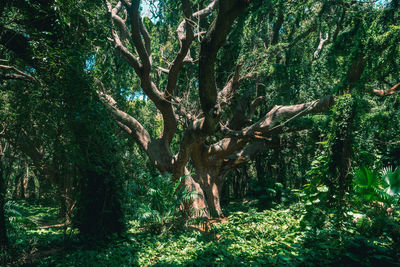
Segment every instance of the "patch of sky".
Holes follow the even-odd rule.
[[[123,88],[121,88],[121,94],[125,95],[125,98],[129,101],[140,100],[148,102],[148,97],[141,91],[136,91],[132,93],[127,93],[125,89]]]
[[[383,8],[388,6],[391,2],[393,0],[378,0],[375,2],[375,6],[379,8]]]
[[[93,54],[89,54],[86,58],[85,65],[85,71],[87,72],[95,70],[95,56],[97,55]]]
[[[144,0],[143,2],[142,0],[141,11],[141,16],[143,17],[147,17],[154,23],[156,23],[160,19],[157,15],[158,11],[158,7],[159,1],[157,0]]]
[[[35,73],[36,69],[35,71],[35,68],[28,66],[26,66],[24,72],[25,73],[29,74],[34,73]]]

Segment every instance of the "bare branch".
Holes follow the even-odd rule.
[[[159,67],[156,68],[158,69],[162,72],[168,74],[169,72],[169,70],[165,68]]]
[[[115,47],[120,54],[134,69],[137,74],[139,74],[141,69],[141,66],[138,60],[127,48],[121,41],[118,35],[115,30],[112,30],[112,32],[114,44]]]
[[[318,46],[316,50],[313,55],[313,57],[314,61],[317,57],[318,58],[320,52],[321,52],[324,45],[328,40],[329,38],[329,33],[327,32],[325,33],[325,37],[322,36],[322,32],[320,32],[320,41]]]
[[[111,18],[112,23],[118,27],[121,34],[121,39],[115,29],[112,29],[112,34],[113,38],[112,40],[116,49],[120,54],[134,69],[136,73],[140,73],[141,66],[138,60],[127,48],[124,43],[127,38],[127,28],[125,22],[122,18],[117,15],[121,8],[121,2],[118,2],[117,6],[113,8],[111,3],[109,1],[105,1]]]
[[[389,89],[385,90],[374,89],[372,90],[375,95],[382,96],[386,96],[395,94],[396,92],[400,90],[400,83],[399,83],[395,85]]]
[[[13,66],[5,65],[0,65],[0,69],[9,70],[16,72],[17,73],[11,74],[5,74],[0,76],[4,79],[9,79],[22,80],[31,82],[35,83],[40,84],[39,80],[38,80],[34,77],[18,69]]]
[[[295,118],[301,117],[307,115],[311,113],[317,113],[325,111],[329,109],[333,105],[334,101],[334,96],[327,96],[318,100],[306,103],[294,105],[284,106],[276,106],[257,122],[245,128],[241,131],[237,131],[231,130],[225,127],[221,130],[232,136],[243,138],[264,138],[277,133],[277,130],[282,128],[287,123]],[[288,119],[282,123],[277,124],[284,119]]]

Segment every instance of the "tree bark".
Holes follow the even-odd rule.
[[[223,180],[221,170],[222,165],[223,161],[219,159],[210,158],[208,152],[207,154],[206,148],[203,144],[199,144],[194,146],[192,152],[192,157],[195,170],[195,179],[198,183],[204,193],[205,200],[208,211],[208,217],[223,217],[224,215],[221,208],[220,199],[220,193],[222,192]]]
[[[0,253],[3,253],[8,244],[8,241],[6,229],[6,222],[4,206],[5,204],[6,190],[6,186],[4,174],[5,174],[4,170],[3,161],[4,152],[1,143],[0,144]]]
[[[5,201],[6,189],[3,174],[3,170],[1,165],[0,168],[0,249],[6,247],[8,244],[8,240],[6,230],[6,226],[4,210]]]

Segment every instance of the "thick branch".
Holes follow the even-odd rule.
[[[239,15],[243,13],[249,3],[248,1],[240,0],[231,1],[225,0],[221,0],[219,3],[219,11],[217,16],[201,43],[199,62],[199,91],[201,106],[205,116],[208,130],[212,130],[215,125],[215,121],[209,125],[208,124],[216,117],[217,91],[215,77],[215,62],[217,53],[224,43],[234,21]]]
[[[285,48],[289,49],[293,47],[299,42],[309,35],[311,33],[315,31],[317,27],[317,24],[315,23],[313,23],[307,30],[296,37],[292,42],[288,44]]]
[[[230,79],[222,90],[218,92],[218,103],[221,109],[224,105],[229,105],[230,101],[233,97],[239,86],[240,73],[240,69],[242,64],[238,64],[236,67],[235,72],[232,78]]]
[[[233,138],[227,137],[209,146],[206,152],[212,156],[219,158],[224,158],[233,153],[241,149],[247,144],[250,139],[237,138]]]
[[[128,8],[128,12],[130,16],[131,30],[131,36],[134,43],[140,59],[142,63],[143,71],[146,75],[150,74],[151,67],[151,63],[150,56],[142,40],[142,36],[147,42],[146,47],[147,45],[150,53],[150,40],[147,31],[143,30],[142,34],[142,28],[144,29],[141,19],[139,11],[140,0],[132,2],[132,8]],[[144,33],[146,35],[141,35]]]
[[[304,116],[311,113],[317,113],[325,111],[329,109],[333,104],[334,100],[334,96],[328,96],[318,100],[301,104],[285,106],[276,106],[269,112],[265,116],[255,123],[245,128],[241,131],[235,131],[225,128],[224,131],[233,136],[244,138],[265,138],[275,133],[276,135],[276,130],[295,118]],[[279,122],[286,119],[286,121],[278,125]]]
[[[267,142],[263,141],[257,141],[252,143],[240,150],[226,157],[227,160],[224,164],[224,168],[227,169],[239,164],[245,163],[252,159],[256,154],[263,150],[270,148],[270,146]]]
[[[313,59],[315,60],[319,55],[323,48],[324,44],[328,41],[329,37],[329,36],[328,32],[325,33],[325,37],[322,36],[322,32],[320,32],[320,41],[318,46],[316,50],[313,55]]]
[[[164,126],[162,137],[168,144],[171,142],[172,138],[176,131],[176,126],[177,124],[174,112],[171,104],[158,89],[156,85],[152,82],[150,74],[151,66],[151,56],[150,37],[141,20],[139,13],[139,7],[140,1],[135,1],[131,4],[127,2],[122,1],[129,15],[131,26],[131,37],[133,44],[136,48],[139,57],[142,64],[139,63],[139,59],[134,56],[127,48],[114,29],[112,30],[114,45],[124,59],[133,67],[141,82],[141,86],[144,92],[154,103],[163,116]],[[114,9],[109,2],[107,2],[107,6],[110,13],[117,25],[121,22],[117,15],[121,4],[120,1]]]
[[[244,103],[238,103],[240,104],[236,106],[236,109],[232,118],[229,122],[227,127],[230,129],[235,130],[241,129],[244,125],[252,121],[251,120],[251,119],[255,112],[257,107],[265,100],[265,96],[259,96],[254,99],[250,104],[249,112],[246,115],[245,112]]]
[[[145,128],[133,117],[126,113],[120,110],[116,106],[116,101],[109,95],[103,92],[99,92],[99,96],[108,109],[109,109],[121,128],[134,138],[137,143],[145,150],[147,151],[151,138],[149,134]]]
[[[172,98],[174,90],[176,86],[179,72],[183,65],[183,62],[188,53],[190,53],[190,47],[192,42],[194,38],[192,21],[192,12],[189,0],[182,1],[183,12],[185,17],[184,21],[182,21],[178,27],[177,31],[177,35],[180,45],[180,49],[172,64],[168,74],[168,81],[165,92],[165,96],[169,101]]]

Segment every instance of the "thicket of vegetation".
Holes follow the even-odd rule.
[[[399,0],[383,1],[181,0],[106,0],[102,2],[91,0],[15,0],[0,2],[0,265],[78,266],[221,265],[284,265],[305,266],[400,265],[400,4]]]

